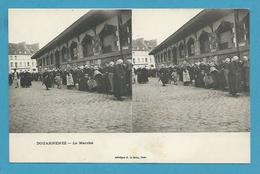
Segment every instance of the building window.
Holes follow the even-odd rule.
[[[83,52],[83,56],[86,57],[93,56],[94,54],[93,50],[93,46],[92,42],[93,38],[91,36],[87,35],[83,38],[81,45],[82,43]]]
[[[218,47],[220,50],[229,49],[227,48],[232,48],[233,38],[232,30],[233,26],[233,24],[229,22],[225,21],[222,21],[218,28],[217,27],[216,33],[218,37]]]
[[[23,62],[23,66],[26,67],[26,62]]]
[[[105,25],[103,29],[102,30],[99,35],[100,35],[101,42],[102,48],[103,53],[107,53],[111,52],[116,51],[118,50],[117,46],[117,42],[118,40],[116,34],[117,27],[112,25]]]
[[[22,62],[21,63],[20,61],[19,66],[22,67]]]
[[[188,40],[187,47],[188,45],[188,55],[190,56],[194,56],[195,55],[195,51],[194,40],[195,39],[191,38]]]
[[[133,58],[133,62],[135,65],[135,58]]]
[[[72,42],[71,46],[70,47],[71,59],[73,59],[73,60],[78,58],[78,54],[77,43],[76,42]]]
[[[227,32],[220,33],[219,36],[219,49],[222,50],[227,49],[232,47],[232,37],[229,37],[232,35],[231,31],[225,31]]]
[[[15,63],[15,67],[19,66],[18,65],[16,61]]]
[[[167,52],[164,52],[164,62],[167,62]]]
[[[30,66],[30,62],[27,62],[27,66]]]
[[[148,60],[149,59],[145,58],[145,62],[148,62]]]
[[[179,52],[180,58],[184,58],[185,56],[184,44],[182,42],[179,46]]]
[[[200,48],[200,52],[202,53],[206,53],[210,52],[210,48],[209,37],[209,33],[208,33],[204,31],[203,31],[199,38]]]
[[[11,61],[10,66],[13,67],[13,62],[12,63]]]

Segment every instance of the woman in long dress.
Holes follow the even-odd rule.
[[[191,80],[190,79],[190,77],[189,72],[186,66],[183,71],[183,82],[184,86],[190,85],[189,84]]]
[[[71,70],[67,73],[66,78],[67,84],[67,88],[70,89],[74,86],[74,82],[72,72],[72,70]]]

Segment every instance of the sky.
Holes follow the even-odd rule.
[[[69,9],[10,9],[9,12],[8,26],[9,28],[9,43],[25,42],[28,44],[39,43],[40,48],[47,44],[50,41],[58,35],[78,19],[90,10],[86,9],[79,9],[75,10]]]
[[[63,31],[79,18],[89,11],[89,9],[21,9],[10,9],[9,12],[8,26],[9,28],[9,42],[12,43],[25,42],[28,44],[39,43],[40,47],[41,48]],[[133,39],[142,37],[147,40],[156,39],[158,44],[161,42],[173,33],[189,20],[201,11],[201,9],[138,9],[134,9],[132,13],[132,25]]]
[[[147,40],[156,39],[158,44],[160,43],[176,31],[193,17],[199,13],[202,9],[151,9],[147,10],[139,9],[133,11],[132,22],[133,22],[132,27],[133,25],[132,33],[133,31],[133,39],[134,39],[142,37]]]

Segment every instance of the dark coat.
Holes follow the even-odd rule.
[[[113,80],[114,86],[114,96],[119,99],[120,97],[121,99],[121,96],[125,95],[126,91],[126,71],[123,65],[121,64],[117,64],[119,65],[115,65],[114,72],[114,76]]]

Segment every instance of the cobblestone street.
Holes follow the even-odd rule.
[[[250,131],[250,97],[246,94],[241,94],[237,97],[232,97],[226,92],[209,89],[197,88],[180,84],[177,86],[171,84],[164,87],[159,83],[157,78],[150,78],[148,84],[133,84],[133,101],[129,98],[122,101],[118,101],[114,100],[112,95],[84,92],[76,90],[60,89],[52,89],[48,91],[41,85],[41,82],[33,82],[32,88],[21,88],[15,89],[12,85],[9,89],[10,101],[10,132],[15,133],[46,133],[50,132],[57,133],[91,133],[102,132],[106,133],[111,132],[233,132]]]
[[[171,84],[164,87],[159,83],[157,78],[150,78],[148,84],[133,84],[133,130],[136,132],[231,132],[250,131],[250,97],[244,93],[237,97],[232,97],[226,92],[209,89],[197,88],[180,84],[177,86]]]
[[[10,101],[10,132],[15,133],[47,133],[51,132],[56,133],[75,133],[114,132],[132,132],[131,101],[131,99],[127,99],[123,101],[119,101],[113,100],[113,95],[99,94],[97,93],[83,92],[76,90],[61,89],[56,89],[52,88],[51,90],[47,91],[44,86],[41,86],[41,82],[33,82],[32,88],[21,88],[15,89],[12,85],[9,89]]]

